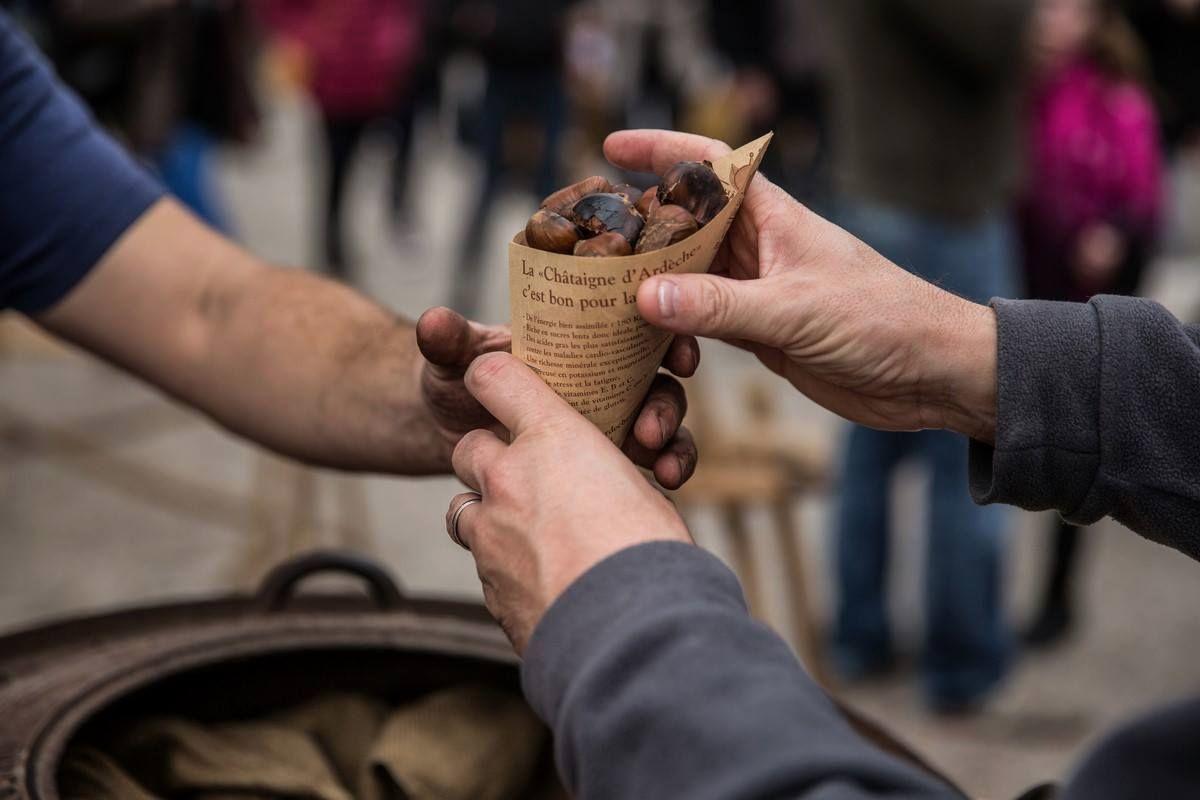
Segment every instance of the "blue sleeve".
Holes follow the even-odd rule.
[[[0,11],[0,307],[36,314],[60,301],[96,264],[114,243],[161,194],[163,189],[117,144],[99,128],[77,98],[59,83],[43,59],[6,14]]]
[[[624,549],[584,573],[548,610],[529,643],[522,669],[523,686],[532,706],[554,731],[557,764],[569,791],[576,798],[687,798],[693,800],[792,798],[839,800],[959,798],[957,792],[934,777],[873,747],[856,734],[825,693],[808,677],[784,641],[748,615],[736,577],[715,558],[699,548],[681,543],[655,542]]]

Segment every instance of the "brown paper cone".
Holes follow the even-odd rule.
[[[645,278],[666,273],[700,273],[707,272],[736,214],[773,134],[768,134],[713,162],[713,168],[725,184],[730,201],[710,223],[688,238],[662,250],[627,257],[587,258],[545,252],[525,246],[522,232],[509,245],[509,277],[513,353],[534,369],[555,391],[619,445],[624,441],[673,337],[649,325],[638,315],[635,300],[638,287]]]

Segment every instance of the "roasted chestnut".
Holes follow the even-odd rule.
[[[711,165],[706,162],[678,162],[663,175],[658,188],[658,198],[661,203],[679,205],[691,212],[701,226],[711,221],[724,207],[728,200],[724,187]]]
[[[599,192],[612,192],[612,187],[608,180],[600,176],[592,176],[572,185],[559,190],[546,197],[542,202],[540,208],[549,209],[563,215],[582,198],[587,195]]]
[[[611,192],[619,195],[626,199],[631,204],[636,204],[642,194],[642,190],[628,183],[617,184],[612,187]]]
[[[650,215],[661,205],[657,197],[658,191],[658,186],[652,186],[644,191],[636,202],[635,206],[645,219],[649,220]]]
[[[644,220],[637,210],[620,195],[613,193],[594,193],[584,197],[577,202],[566,216],[587,234],[599,234],[607,232],[616,232],[625,237],[632,247],[643,227]]]
[[[557,213],[546,209],[541,209],[533,214],[526,226],[525,235],[527,244],[537,249],[557,253],[571,253],[580,238],[580,232],[574,223]]]
[[[632,252],[632,247],[629,241],[620,233],[614,231],[600,234],[592,238],[579,241],[574,248],[574,255],[584,257],[629,256]]]
[[[638,240],[635,252],[640,254],[664,248],[686,238],[697,231],[699,226],[696,219],[689,210],[677,205],[661,205],[650,215]]]

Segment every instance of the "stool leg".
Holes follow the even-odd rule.
[[[786,498],[772,506],[772,513],[775,519],[777,535],[787,577],[796,646],[800,657],[815,680],[826,687],[829,683],[819,639],[809,603],[803,548],[800,539],[800,530],[794,518],[792,505]]]
[[[319,482],[317,473],[314,469],[295,462],[289,462],[289,474],[288,478],[291,490],[286,533],[288,537],[287,552],[288,556],[319,546],[318,501]]]
[[[758,569],[754,561],[752,544],[744,522],[741,504],[730,503],[722,507],[722,514],[731,545],[731,556],[735,570],[741,581],[746,601],[752,615],[762,618],[765,611]]]
[[[370,524],[370,518],[366,484],[362,477],[351,475],[338,475],[334,477],[337,496],[338,515],[333,533],[336,538],[335,545],[374,554],[375,550]]]

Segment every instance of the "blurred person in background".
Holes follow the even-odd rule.
[[[678,124],[688,105],[718,89],[721,101],[727,98],[723,90],[729,70],[712,40],[713,4],[704,0],[668,0],[651,4],[629,0],[601,1],[590,4],[598,9],[606,25],[613,33],[616,45],[612,75],[617,112],[612,120],[618,124],[640,126]],[[738,124],[742,116],[740,110],[726,106],[715,124]],[[752,16],[756,13],[757,3],[746,7],[746,13]]]
[[[469,316],[478,312],[482,263],[489,263],[482,253],[492,209],[507,169],[519,150],[532,151],[536,173],[531,187],[539,200],[558,188],[558,167],[567,113],[563,83],[562,47],[566,15],[573,3],[548,0],[459,0],[450,15],[456,39],[482,56],[486,71],[486,84],[475,135],[484,173],[465,226],[451,288],[450,306]]]
[[[832,0],[825,5],[831,28],[830,60],[835,174],[843,226],[889,259],[952,292],[977,301],[1014,295],[1015,258],[1010,213],[1018,172],[1018,117],[1028,0],[995,0],[965,4],[951,0]],[[973,709],[1007,672],[1012,638],[1004,617],[1002,570],[1007,518],[1002,508],[976,508],[966,493],[967,451],[962,437],[947,431],[887,432],[854,425],[844,446],[835,554],[838,592],[833,651],[835,665],[846,679],[860,679],[891,670],[895,659],[887,605],[891,480],[899,464],[908,457],[920,458],[930,472],[925,592],[926,620],[921,669],[925,698],[934,711],[957,712]]]
[[[568,177],[580,178],[594,174],[613,174],[613,166],[596,157],[604,139],[615,127],[671,127],[714,133],[740,141],[742,112],[730,102],[731,70],[712,42],[712,4],[703,0],[661,0],[652,4],[636,0],[585,0],[577,5],[568,23],[565,57],[571,124],[566,164],[580,172]],[[618,170],[614,179],[643,187],[657,183],[658,176]],[[747,13],[754,13],[757,5],[746,5]]]
[[[1019,203],[1019,224],[1028,297],[1045,300],[1084,301],[1096,294],[1135,294],[1152,252],[1161,207],[1162,183],[1157,121],[1151,99],[1141,83],[1147,77],[1140,46],[1123,15],[1110,0],[1037,0],[1031,33],[1034,81],[1027,109],[1027,181]],[[1083,530],[1057,517],[1053,523],[1052,554],[1048,564],[1039,606],[1024,639],[1034,647],[1059,641],[1071,629],[1074,618],[1073,585]]]
[[[153,167],[170,192],[210,225],[227,233],[231,225],[211,168],[214,146],[218,141],[248,142],[258,128],[258,108],[250,85],[256,37],[248,4],[239,0],[42,0],[23,4],[23,12],[41,28],[43,45],[63,79],[86,100],[96,114],[122,137],[132,151]]]
[[[1182,155],[1188,153],[1200,160],[1200,0],[1126,0],[1128,17],[1145,45],[1161,118],[1163,139],[1169,153]]]
[[[820,0],[778,0],[749,4],[728,0],[711,0],[710,39],[731,75],[726,94],[710,112],[727,119],[725,131],[703,124],[694,125],[712,132],[715,138],[743,142],[772,129],[777,134],[764,158],[763,169],[785,190],[810,206],[825,206],[828,201],[828,141],[826,105],[825,27]]]
[[[348,247],[343,216],[348,182],[359,146],[374,123],[391,123],[397,136],[397,158],[406,158],[411,130],[411,94],[421,59],[423,35],[423,0],[260,0],[264,20],[305,75],[307,84],[319,109],[328,168],[321,227],[323,257],[330,273],[343,280],[351,279],[353,259]],[[390,208],[396,205],[396,189],[393,182]]]
[[[1146,47],[1153,79],[1154,96],[1159,110],[1163,139],[1169,159],[1168,180],[1170,200],[1166,210],[1162,233],[1162,255],[1167,258],[1180,258],[1194,269],[1200,268],[1200,0],[1127,0],[1126,4],[1131,21]],[[1193,299],[1194,306],[1190,311],[1190,319],[1200,320],[1200,300]]]

